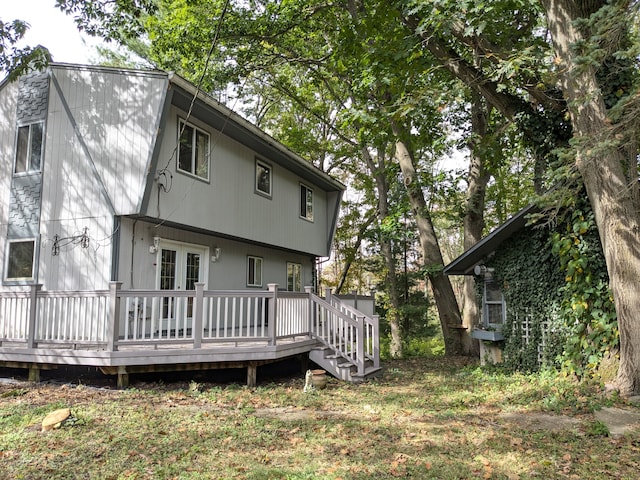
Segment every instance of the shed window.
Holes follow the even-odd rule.
[[[15,167],[14,170],[15,173],[22,173],[39,171],[41,166],[43,135],[43,124],[39,122],[28,125],[18,127],[16,149]]]
[[[483,322],[486,327],[499,328],[504,324],[505,314],[505,304],[502,292],[499,283],[489,278],[485,278],[484,286],[483,305]]]
[[[300,184],[300,216],[310,221],[313,221],[313,192],[310,188],[303,184]]]
[[[34,274],[35,240],[15,240],[9,241],[8,248],[8,257],[6,273],[6,280],[33,280]]]
[[[248,256],[247,267],[247,286],[253,286],[262,287],[262,258],[253,256]]]
[[[198,128],[181,120],[179,122],[179,142],[177,170],[197,177],[209,181],[210,138],[209,134]]]

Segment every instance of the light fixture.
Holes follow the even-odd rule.
[[[474,268],[474,274],[478,276],[482,275],[486,275],[490,276],[494,272],[494,268],[488,267],[484,265],[476,265]]]
[[[219,261],[220,256],[221,252],[221,248],[220,247],[216,247],[213,249],[213,253],[211,256],[211,262],[215,262]]]
[[[160,237],[155,236],[153,240],[153,245],[150,245],[149,248],[149,252],[150,254],[154,254],[158,252],[160,241]]]

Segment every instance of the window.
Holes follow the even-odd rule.
[[[302,291],[302,268],[301,264],[287,262],[287,291],[293,291],[298,292]]]
[[[256,160],[255,171],[256,178],[255,181],[255,190],[256,192],[266,196],[271,197],[272,193],[272,189],[271,174],[272,170],[269,165],[259,160]]]
[[[197,177],[207,181],[209,180],[209,165],[210,137],[207,133],[192,125],[186,123],[180,119],[179,124],[179,130],[180,134],[177,164],[177,170]]]
[[[247,271],[247,286],[262,286],[262,258],[252,256],[248,256]]]
[[[303,184],[300,184],[300,216],[310,221],[313,221],[313,192],[310,188]]]
[[[32,280],[34,276],[33,271],[34,267],[35,247],[35,240],[9,240],[8,253],[7,272],[6,276],[7,280]]]
[[[14,173],[22,173],[31,172],[40,170],[41,166],[43,135],[43,123],[34,123],[32,124],[18,127],[16,150],[15,166]]]
[[[492,327],[494,328],[503,326],[505,315],[505,305],[500,287],[498,283],[486,277],[484,285],[483,311],[484,317],[484,323],[486,327]]]

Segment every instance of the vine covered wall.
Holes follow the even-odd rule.
[[[484,263],[494,269],[494,275],[501,284],[506,305],[507,317],[503,328],[504,340],[503,359],[508,368],[527,371],[535,371],[541,368],[559,368],[579,376],[591,375],[596,371],[602,359],[617,351],[618,333],[614,305],[608,286],[608,278],[602,250],[592,212],[584,200],[578,199],[573,206],[557,219],[555,226],[527,226],[502,244],[496,253]]]

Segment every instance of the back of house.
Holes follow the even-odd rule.
[[[297,291],[316,282],[315,259],[329,254],[344,185],[336,181],[185,80],[171,73],[58,64],[52,64],[48,69],[0,84],[0,198],[0,252],[3,288],[23,289],[38,283],[45,290],[103,290],[116,280],[129,289],[192,289],[198,281],[213,290],[265,289],[267,283],[278,283],[282,289]]]

